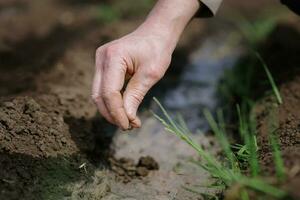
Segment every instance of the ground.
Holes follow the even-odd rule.
[[[181,185],[203,185],[210,181],[209,174],[188,162],[193,158],[198,159],[196,153],[187,145],[173,135],[167,133],[161,125],[147,110],[156,108],[147,100],[140,114],[143,120],[143,128],[129,133],[124,133],[111,126],[99,116],[90,98],[90,91],[93,74],[95,49],[100,45],[131,31],[139,24],[147,10],[152,6],[150,0],[129,8],[112,0],[106,0],[107,5],[115,5],[117,9],[106,8],[106,16],[102,15],[103,5],[96,1],[77,1],[73,0],[55,1],[38,1],[12,0],[0,3],[0,27],[6,27],[0,30],[0,165],[0,199],[129,199],[181,199],[202,199],[198,195],[185,190]],[[286,187],[296,196],[299,179],[299,126],[300,85],[299,60],[296,53],[290,54],[288,48],[299,53],[299,29],[295,28],[299,23],[292,14],[288,14],[288,20],[283,21],[284,27],[280,26],[261,47],[267,62],[271,66],[276,65],[274,69],[285,69],[289,66],[296,65],[289,74],[274,70],[276,80],[280,82],[280,89],[284,102],[279,108],[279,130],[284,158],[291,175]],[[199,46],[203,44],[216,44],[215,38],[230,38],[229,34],[223,34],[223,30],[232,30],[231,19],[225,20],[227,25],[223,24],[224,18],[205,21],[196,20],[189,27],[185,33],[174,56],[172,67],[163,81],[149,94],[163,98],[165,93],[178,82],[178,74],[182,73],[182,66],[189,63],[203,51]],[[266,120],[273,101],[266,98],[257,107],[261,136],[259,141],[263,144],[266,133]],[[195,134],[195,139],[213,153],[219,153],[219,147],[211,135]],[[273,172],[269,149],[264,147],[261,151],[262,161],[271,175]],[[235,8],[246,12],[259,6],[254,4],[249,7],[231,0],[228,4]],[[232,48],[229,40],[220,51],[221,57],[227,58],[227,45]],[[230,13],[230,8],[224,8],[220,13]],[[281,66],[286,64],[287,57],[289,65],[283,68]],[[233,54],[241,57],[242,52]],[[269,0],[263,4],[269,5]],[[216,45],[212,45],[212,52]],[[131,12],[137,12],[136,16]]]

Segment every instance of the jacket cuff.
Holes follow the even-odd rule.
[[[200,8],[196,15],[196,17],[210,17],[214,16],[217,12],[222,2],[222,0],[200,0]]]

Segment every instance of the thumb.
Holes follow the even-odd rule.
[[[130,125],[134,128],[138,128],[141,126],[141,122],[137,115],[137,111],[139,106],[144,98],[144,97],[149,90],[155,83],[157,81],[155,81],[144,75],[140,72],[136,72],[130,80],[123,95],[123,98],[125,111],[130,122]]]

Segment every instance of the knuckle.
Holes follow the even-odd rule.
[[[112,99],[113,101],[115,97],[117,97],[118,92],[112,91],[108,89],[105,89],[104,87],[102,94],[103,101],[104,101],[108,104],[110,105],[112,101]]]
[[[149,79],[156,80],[158,80],[162,78],[163,74],[164,73],[160,72],[162,71],[154,67],[151,67],[147,70],[146,75]]]
[[[103,48],[102,47],[98,47],[96,50],[95,55],[96,53],[96,57],[102,54],[103,50]]]
[[[111,45],[107,47],[106,50],[106,56],[109,57],[113,57],[117,55],[119,51],[119,47],[116,45]]]
[[[109,102],[112,96],[112,92],[111,92],[107,90],[103,90],[102,96],[104,101],[107,102]]]

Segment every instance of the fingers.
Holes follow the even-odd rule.
[[[142,66],[134,67],[134,62],[128,62],[128,60],[124,60],[123,52],[117,48],[108,46],[97,51],[96,60],[96,70],[93,83],[93,99],[102,115],[110,122],[120,127],[124,130],[127,130],[131,128],[139,128],[141,125],[141,121],[137,116],[137,110],[147,92],[164,74],[167,68],[164,62],[159,62],[161,67],[154,67]],[[123,88],[127,71],[131,75],[133,75],[128,84],[123,95],[121,91]]]
[[[141,70],[141,72],[137,72],[131,79],[129,82],[123,95],[124,101],[124,106],[128,117],[130,122],[130,125],[135,128],[139,128],[141,126],[141,122],[139,118],[137,116],[137,111],[139,106],[144,98],[144,97],[149,90],[160,78],[158,77],[153,78],[152,75],[148,76],[147,73],[143,73]]]
[[[124,130],[130,129],[129,128],[129,121],[126,113],[124,108],[123,99],[121,92],[122,89],[124,84],[126,71],[126,66],[122,65],[122,63],[117,60],[112,60],[108,61],[104,64],[102,80],[102,84],[101,93],[103,101],[110,115],[116,124]]]
[[[106,109],[106,105],[104,103],[102,98],[100,97],[102,96],[92,96],[97,107],[102,116],[109,122],[113,124],[116,124],[114,120],[109,113],[107,107]]]
[[[99,111],[105,119],[111,123],[115,124],[114,120],[113,119],[107,109],[105,105],[101,96],[102,74],[103,76],[102,69],[102,64],[103,62],[101,54],[96,53],[96,59],[95,66],[96,64],[92,90],[92,98],[97,107]]]

